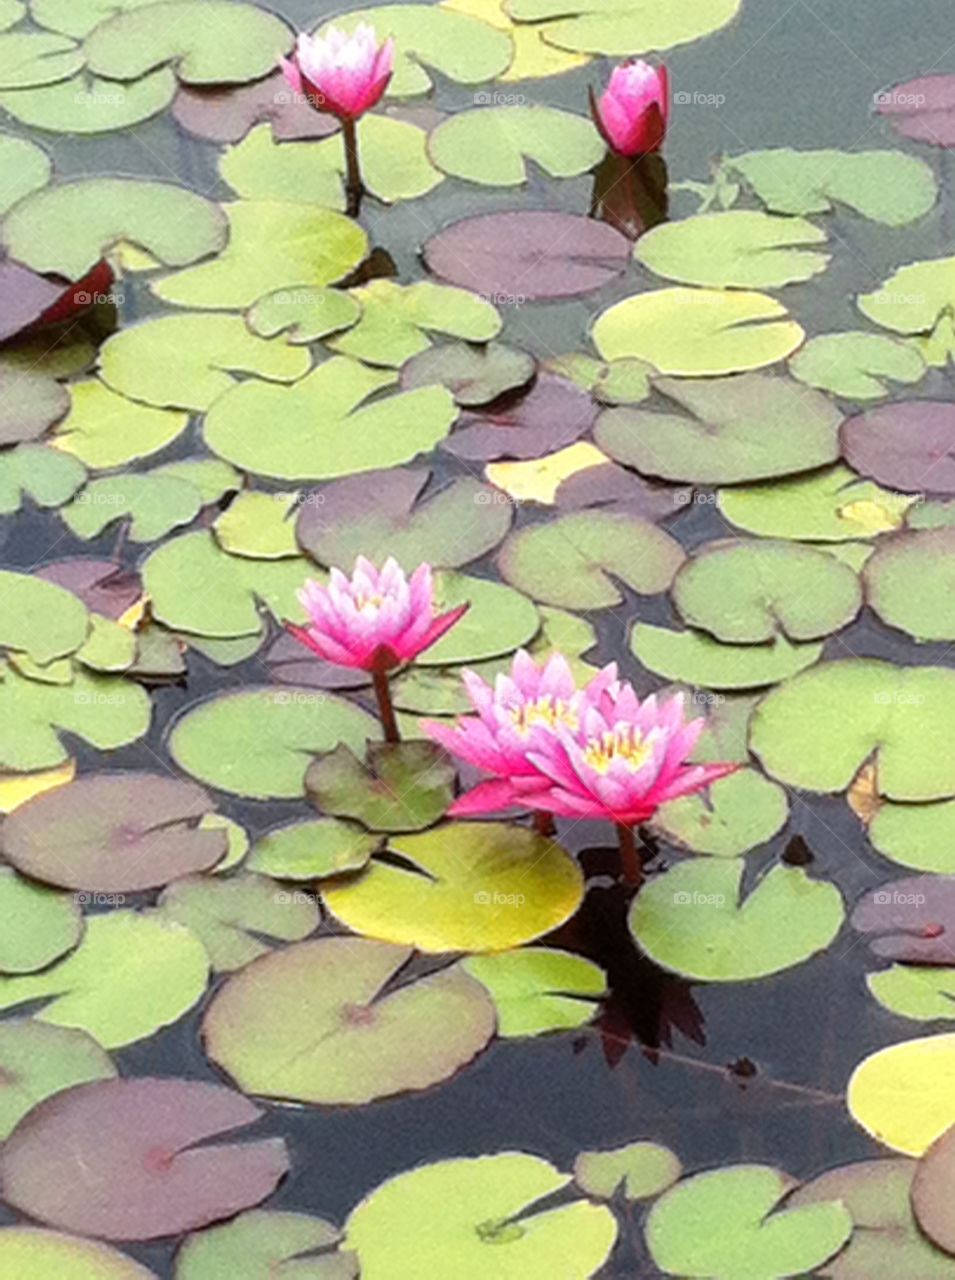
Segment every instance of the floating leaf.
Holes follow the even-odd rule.
[[[694,852],[721,857],[735,857],[771,840],[787,822],[789,807],[784,789],[766,779],[757,770],[743,769],[715,782],[706,793],[683,797],[662,805],[653,819],[653,826],[669,840]]]
[[[305,345],[356,323],[362,312],[361,305],[352,294],[333,288],[299,287],[291,290],[281,289],[267,294],[256,302],[246,314],[246,322],[253,332],[268,338],[284,333],[288,342],[297,345]]]
[[[274,493],[246,490],[237,495],[226,510],[212,522],[216,540],[223,549],[231,554],[254,559],[273,560],[299,556],[300,552],[295,537],[295,523],[292,517],[299,500],[299,494]]]
[[[108,526],[118,520],[128,520],[128,537],[135,542],[151,542],[159,539],[175,527],[190,524],[199,512],[202,504],[202,495],[196,487],[179,478],[158,474],[124,472],[91,480],[61,513],[64,521],[77,537],[87,540],[95,538]]]
[[[485,1280],[492,1273],[496,1280],[547,1280],[559,1274],[562,1280],[586,1280],[600,1272],[617,1238],[617,1223],[609,1209],[579,1199],[535,1212],[536,1203],[567,1187],[570,1178],[542,1159],[522,1152],[505,1152],[494,1155],[440,1161],[398,1174],[371,1191],[352,1212],[346,1224],[346,1245],[358,1253],[362,1280],[419,1280],[425,1274],[454,1276],[456,1280]]]
[[[955,639],[955,607],[953,603],[953,552],[955,548],[955,528],[949,527],[897,535],[883,543],[865,565],[864,576],[867,600],[876,613],[887,625],[896,627],[920,641]]]
[[[8,1274],[17,1276],[18,1280],[45,1280],[54,1274],[58,1280],[89,1280],[93,1275],[98,1280],[156,1280],[155,1274],[125,1255],[101,1243],[66,1234],[29,1227],[7,1227],[0,1230],[0,1265]]]
[[[84,70],[69,78],[43,87],[10,90],[0,93],[0,108],[24,124],[54,133],[92,135],[130,128],[164,111],[173,99],[177,83],[175,75],[166,67],[129,83],[92,76]]]
[[[56,448],[79,459],[92,469],[111,469],[160,451],[180,435],[188,424],[188,414],[150,407],[131,401],[111,390],[96,379],[71,384],[72,407],[57,429],[51,442]]]
[[[0,870],[0,911],[4,920],[4,931],[0,943],[0,973],[28,973],[44,968],[75,946],[82,932],[82,914],[75,900],[37,885],[19,875],[11,868],[3,866]],[[0,837],[6,838],[13,818],[9,816],[0,831]]]
[[[51,84],[67,78],[83,65],[84,53],[75,42],[64,36],[45,33],[16,32],[0,35],[0,89],[9,90]]]
[[[76,761],[71,759],[57,768],[26,773],[16,773],[0,772],[0,814],[10,813],[21,804],[46,791],[73,781],[76,771]]]
[[[565,52],[545,43],[541,29],[535,26],[514,24],[504,9],[502,0],[443,0],[441,7],[476,18],[506,33],[514,44],[514,58],[506,71],[495,78],[503,82],[512,82],[534,78],[546,78],[586,65],[591,60],[586,56]]]
[[[254,125],[264,120],[269,122],[276,140],[324,137],[338,128],[338,122],[330,115],[315,111],[303,96],[292,93],[281,69],[277,66],[272,74],[247,84],[217,88],[181,86],[173,104],[172,114],[177,123],[189,133],[219,143],[240,142]]]
[[[82,1031],[48,1025],[34,1020],[5,1020],[0,1026],[0,1135],[5,1141],[21,1118],[42,1100],[76,1084],[115,1077],[116,1070],[110,1058],[102,1048]],[[4,1233],[0,1230],[0,1267],[5,1264],[3,1245]]]
[[[263,1114],[251,1101],[221,1086],[198,1081],[147,1078],[81,1084],[38,1105],[5,1142],[0,1163],[6,1199],[41,1221],[114,1239],[150,1239],[191,1230],[256,1204],[271,1193],[289,1167],[285,1141],[275,1138],[214,1144],[208,1141],[249,1125]],[[88,1176],[76,1178],[72,1165],[61,1158],[66,1149]]]
[[[801,868],[780,864],[771,868],[743,900],[741,894],[744,863],[737,859],[700,858],[677,864],[648,883],[634,901],[629,925],[641,949],[663,967],[695,980],[732,982],[752,980],[789,968],[825,949],[838,933],[844,917],[842,898],[834,885],[810,879]]]
[[[3,171],[0,180],[0,214],[4,214],[21,199],[48,184],[52,173],[52,163],[47,153],[33,142],[7,134],[0,134],[0,165]],[[0,26],[2,26],[2,10],[0,10]]]
[[[543,39],[560,48],[589,53],[628,57],[638,53],[665,49],[698,39],[726,25],[736,14],[741,0],[597,0],[506,0],[506,11],[519,22],[544,22]]]
[[[616,579],[641,595],[651,595],[666,590],[685,556],[677,541],[649,522],[625,512],[590,511],[563,515],[550,522],[528,526],[510,535],[499,555],[500,570],[509,582],[545,603],[573,609],[607,608],[620,603],[623,598]]]
[[[462,962],[462,968],[486,987],[494,1002],[497,1012],[498,1034],[507,1038],[534,1036],[553,1031],[572,1029],[587,1024],[597,1011],[597,999],[606,994],[606,978],[599,966],[581,956],[547,948],[534,947],[470,957]]]
[[[678,631],[639,622],[632,628],[630,647],[641,664],[649,670],[668,679],[682,681],[699,688],[724,689],[753,689],[772,684],[791,676],[816,662],[822,654],[823,645],[819,643],[792,643],[783,636],[777,637],[772,643],[759,645],[737,645],[720,643],[704,633],[690,630]]]
[[[889,404],[846,419],[840,431],[843,453],[848,463],[858,472],[880,483],[913,493],[936,492],[946,494],[955,493],[955,407],[940,401],[914,400]]]
[[[351,1255],[333,1251],[341,1237],[340,1229],[323,1219],[293,1212],[249,1210],[231,1221],[190,1235],[181,1246],[176,1257],[175,1280],[210,1280],[228,1275],[238,1280],[254,1280],[260,1276],[273,1276],[277,1280],[350,1280],[358,1271],[347,1269]],[[333,1270],[339,1262],[342,1270]]]
[[[469,344],[459,343],[430,349],[420,353],[405,364],[401,372],[401,385],[405,388],[417,388],[436,384],[446,386],[458,404],[466,406],[484,405],[507,393],[514,392],[526,387],[534,376],[536,365],[534,359],[525,352],[496,343],[483,347],[475,347]]]
[[[539,632],[540,615],[531,600],[505,584],[491,579],[478,578],[448,571],[435,576],[435,610],[440,613],[448,611],[467,601],[471,604],[469,610],[442,639],[416,658],[417,665],[429,667],[476,662],[510,653],[528,643]]]
[[[898,494],[861,479],[846,467],[839,465],[806,477],[800,476],[770,485],[719,490],[718,505],[723,515],[734,525],[761,536],[778,537],[836,543],[869,537],[902,528],[906,512],[918,500],[911,495]]]
[[[664,1146],[651,1142],[639,1141],[611,1150],[586,1151],[579,1154],[574,1163],[574,1179],[579,1187],[593,1197],[610,1200],[621,1188],[628,1201],[636,1201],[656,1196],[677,1181],[682,1171],[681,1163],[674,1153]]]
[[[920,1156],[955,1123],[955,1032],[908,1040],[891,1045],[868,1056],[855,1069],[848,1083],[847,1104],[853,1119],[877,1141],[893,1150],[912,1156]]]
[[[955,1181],[955,1132],[949,1130],[936,1140],[917,1165],[911,1187],[912,1208],[919,1227],[931,1241],[949,1254],[955,1253],[955,1233],[951,1220],[951,1204]]]
[[[299,822],[270,831],[256,841],[246,863],[248,870],[280,879],[295,880],[311,880],[361,869],[379,844],[381,837],[369,833],[355,823],[324,817],[308,821]]]
[[[41,26],[79,38],[83,37],[99,24],[119,11],[139,8],[156,0],[30,0],[31,17]]]
[[[922,966],[905,963],[867,975],[867,986],[870,992],[882,1006],[904,1017],[924,1021],[955,1020],[955,968],[930,964]]]
[[[374,860],[356,877],[325,888],[324,899],[330,911],[347,926],[361,934],[431,952],[456,951],[496,951],[518,946],[551,931],[573,914],[582,899],[582,879],[578,867],[559,845],[523,828],[485,822],[451,824],[426,833],[391,838],[390,849],[401,858],[400,864]]]
[[[254,380],[245,381],[220,397],[206,415],[205,436],[210,449],[246,471],[289,480],[326,479],[401,464],[430,449],[446,435],[457,413],[451,395],[444,387],[430,386],[364,403],[377,392],[396,383],[393,371],[374,370],[345,357],[333,357],[289,389]],[[263,421],[273,422],[275,428],[266,434],[260,429]]]
[[[498,334],[502,323],[500,315],[490,302],[467,291],[423,282],[403,287],[387,279],[377,279],[352,291],[352,297],[360,304],[361,314],[357,324],[345,333],[330,340],[327,345],[340,353],[377,365],[397,367],[430,346],[429,333],[443,333],[472,342],[488,342]]]
[[[869,824],[868,837],[873,846],[886,857],[902,865],[925,871],[955,874],[955,801],[940,801],[933,804],[904,805],[886,802],[879,805]]]
[[[378,737],[377,722],[360,708],[344,700],[306,688],[264,686],[249,687],[195,704],[172,727],[168,745],[172,756],[184,770],[200,780],[230,793],[259,798],[298,798],[304,793],[304,775],[310,758],[343,742],[355,750],[363,750],[366,739]]]
[[[955,298],[955,256],[912,263],[899,268],[878,288],[857,298],[857,306],[866,317],[881,326],[901,334],[929,334],[938,321],[949,315]]]
[[[950,75],[938,74],[917,77],[876,95],[875,102],[876,113],[887,118],[892,127],[903,137],[946,148],[955,144],[955,130],[953,126],[953,106],[955,83]]]
[[[789,356],[801,343],[805,334],[780,303],[763,293],[673,287],[630,296],[606,309],[593,324],[593,339],[604,360],[635,358],[648,362],[662,373],[685,377],[711,376],[761,368]]]
[[[443,815],[451,801],[456,768],[435,743],[427,740],[392,743],[370,743],[364,761],[343,745],[311,762],[305,777],[306,795],[318,810],[338,817],[354,819],[372,831],[404,832],[421,830],[435,824]]]
[[[889,381],[909,384],[918,382],[926,372],[926,363],[914,347],[883,335],[861,332],[846,332],[821,335],[811,339],[790,358],[789,367],[793,375],[806,384],[845,398],[857,400],[881,399],[890,393]]]
[[[0,1008],[10,1008],[40,1000],[48,1001],[35,1016],[43,1023],[83,1029],[105,1048],[119,1047],[151,1036],[160,1028],[176,1021],[199,1000],[207,985],[209,960],[204,948],[191,932],[154,914],[141,915],[126,909],[88,917],[84,938],[77,949],[59,963],[39,974],[0,978]]]
[[[494,1008],[483,987],[455,966],[389,989],[412,955],[410,949],[361,938],[327,938],[298,944],[262,958],[229,979],[213,1000],[203,1022],[203,1039],[210,1058],[250,1093],[328,1105],[359,1105],[377,1098],[427,1087],[453,1074],[484,1048],[494,1031]]]
[[[571,444],[591,430],[598,409],[588,393],[565,378],[543,373],[537,376],[529,390],[513,403],[475,409],[460,416],[454,431],[442,444],[443,449],[463,459],[483,461],[501,458],[534,458]]]
[[[556,452],[528,461],[491,463],[484,469],[488,480],[497,488],[518,502],[532,502],[544,505],[556,505],[559,494],[566,483],[578,475],[593,474],[597,468],[609,463],[608,457],[589,441],[579,441]]]
[[[854,908],[851,919],[852,927],[867,937],[872,951],[880,957],[907,962],[946,965],[955,964],[955,946],[951,939],[955,924],[955,878],[919,875],[893,881],[863,895]]]
[[[422,250],[429,271],[448,282],[484,294],[501,306],[535,299],[569,297],[595,290],[622,274],[628,264],[631,243],[611,226],[585,217],[561,212],[515,211],[468,217],[431,236]],[[410,6],[402,6],[402,12],[410,12]]]
[[[20,0],[0,0],[0,30],[4,30],[18,23],[26,12],[24,3]]]
[[[654,1261],[665,1272],[690,1277],[710,1277],[719,1280],[768,1280],[815,1271],[844,1246],[852,1233],[852,1220],[846,1207],[837,1200],[774,1212],[793,1183],[791,1179],[770,1166],[753,1164],[732,1166],[695,1175],[670,1188],[652,1207],[646,1225],[647,1242]]]
[[[519,185],[527,180],[526,156],[553,178],[578,176],[593,168],[605,153],[605,145],[590,119],[551,107],[538,105],[504,105],[457,113],[438,126],[429,137],[428,150],[432,159],[445,173],[484,185]]]
[[[90,617],[85,606],[75,595],[61,587],[25,573],[0,571],[0,646],[24,652],[37,663],[43,664],[76,651],[86,639]]]

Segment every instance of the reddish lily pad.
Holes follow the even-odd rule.
[[[500,407],[493,406],[467,412],[461,415],[453,432],[442,444],[443,449],[465,460],[490,461],[501,458],[533,459],[573,443],[592,428],[598,408],[591,396],[576,384],[564,378],[542,372],[525,395]]]
[[[17,808],[0,827],[0,850],[13,865],[31,877],[63,887],[108,893],[131,892],[162,886],[179,877],[210,868],[228,852],[227,836],[222,830],[200,828],[199,821],[213,810],[212,800],[199,785],[156,774],[129,772],[93,774],[45,793]]]
[[[936,1140],[918,1163],[911,1187],[911,1202],[919,1227],[934,1243],[950,1254],[955,1253],[955,1221],[952,1214],[952,1206],[955,1195],[955,1126]]]
[[[623,508],[633,514],[655,521],[674,515],[687,508],[692,500],[692,491],[689,487],[658,484],[646,480],[623,467],[608,461],[574,473],[558,485],[554,498],[556,508],[574,510],[587,507],[612,506]]]
[[[4,341],[32,324],[62,296],[66,285],[57,283],[8,258],[0,258],[0,297],[2,301],[0,312],[0,341]]]
[[[431,237],[424,246],[424,259],[430,271],[445,281],[497,298],[497,303],[548,298],[570,297],[596,290],[623,273],[628,266],[631,249],[628,239],[608,225],[582,216],[560,212],[514,211],[481,215],[457,222]]]
[[[112,561],[78,557],[49,563],[41,566],[35,572],[37,576],[63,587],[80,598],[91,612],[113,620],[121,618],[142,596],[142,585],[138,574]]]
[[[955,147],[955,75],[942,74],[919,77],[876,94],[876,113],[886,118],[898,134],[909,139],[947,148]]]
[[[86,1033],[77,1029],[50,1025],[31,1019],[11,1019],[0,1022],[0,1138],[5,1140],[23,1117],[40,1101],[66,1088],[93,1080],[114,1078],[118,1072],[106,1051]],[[0,1271],[4,1263],[0,1249]]]
[[[319,689],[356,689],[370,686],[372,682],[370,674],[361,670],[340,666],[324,661],[284,630],[266,651],[262,659],[262,664],[267,667],[272,678],[282,684]]]
[[[238,143],[256,124],[266,121],[271,124],[273,137],[278,141],[313,139],[327,136],[339,128],[335,117],[317,111],[291,89],[280,70],[249,85],[222,87],[182,86],[172,106],[172,115],[187,132],[217,143]]]
[[[955,965],[955,876],[921,875],[893,881],[865,894],[856,905],[851,917],[852,927],[868,937],[872,951],[879,957],[916,964]]]
[[[364,763],[344,745],[314,760],[305,775],[306,794],[320,812],[357,820],[370,830],[404,832],[422,830],[438,821],[451,802],[455,768],[435,742],[414,740],[400,743],[369,743]]]
[[[253,1124],[262,1114],[261,1109],[239,1094],[218,1085],[177,1079],[140,1078],[83,1083],[42,1102],[19,1124],[2,1149],[0,1169],[5,1200],[32,1217],[55,1226],[109,1239],[146,1240],[193,1230],[257,1204],[273,1191],[289,1167],[285,1141],[277,1138],[211,1144],[207,1141]]]
[[[466,406],[487,404],[501,396],[526,386],[534,376],[536,362],[528,353],[494,342],[481,346],[459,342],[430,348],[412,357],[403,365],[400,379],[402,388],[411,389],[436,385],[446,386],[458,404]]]
[[[905,492],[955,494],[955,405],[939,401],[913,400],[889,404],[846,419],[840,430],[842,453],[848,463],[858,472],[885,485]]]

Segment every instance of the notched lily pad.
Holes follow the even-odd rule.
[[[357,824],[330,817],[324,817],[295,823],[269,831],[257,840],[250,853],[246,864],[247,870],[283,880],[311,880],[362,869],[380,842],[380,837],[367,831]]]
[[[890,882],[864,894],[854,908],[851,918],[852,927],[867,937],[872,951],[882,958],[914,964],[955,965],[955,877],[921,875]]]
[[[935,492],[945,494],[955,493],[955,406],[938,401],[914,400],[889,404],[846,419],[840,433],[843,456],[856,471],[882,484],[911,493]]]
[[[501,396],[527,387],[535,375],[536,361],[525,352],[496,343],[480,346],[458,343],[431,348],[415,356],[404,365],[401,372],[401,386],[406,389],[438,385],[446,387],[454,397],[456,403],[465,406],[485,405]]]
[[[544,947],[532,947],[470,957],[462,962],[462,968],[486,987],[496,1006],[499,1035],[507,1038],[532,1036],[580,1027],[590,1021],[597,1011],[599,999],[607,993],[606,976],[597,964],[581,956]]]
[[[344,745],[314,760],[305,774],[306,795],[319,811],[339,817],[354,819],[370,830],[400,832],[423,830],[437,822],[450,804],[456,772],[454,765],[434,742],[426,741],[407,741],[396,743],[370,743],[363,761]]]
[[[574,1181],[588,1194],[597,1198],[611,1200],[621,1189],[627,1201],[638,1201],[656,1196],[678,1180],[682,1171],[681,1162],[670,1149],[654,1142],[638,1141],[613,1149],[580,1152],[574,1163]]]

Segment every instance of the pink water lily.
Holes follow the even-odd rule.
[[[299,34],[292,59],[281,58],[281,63],[286,79],[295,91],[306,96],[316,109],[335,115],[344,120],[355,120],[376,105],[383,95],[393,74],[394,56],[394,41],[390,38],[380,45],[374,27],[361,22],[350,35],[333,26],[320,35]]]
[[[579,690],[567,660],[557,653],[540,665],[523,649],[513,659],[510,674],[498,674],[493,687],[473,671],[463,673],[464,686],[476,714],[460,718],[453,727],[433,721],[424,721],[424,730],[452,754],[491,775],[456,800],[449,811],[452,816],[467,816],[495,812],[524,803],[518,789],[548,788],[551,782],[527,759],[531,745],[560,725],[573,729],[579,726],[585,699],[597,697],[616,680],[616,664],[604,668],[585,690]]]
[[[616,154],[632,157],[657,151],[664,140],[669,112],[668,72],[665,66],[656,67],[642,60],[630,60],[617,67],[612,74],[608,86],[598,100],[591,91],[591,105],[596,125],[607,144]]]

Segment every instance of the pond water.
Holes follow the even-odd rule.
[[[45,151],[3,151],[0,239],[32,281],[1,275],[0,646],[8,653],[0,695],[0,835],[10,942],[1,943],[0,1030],[0,1119],[23,1124],[0,1155],[3,1226],[39,1223],[68,1237],[59,1256],[0,1229],[0,1270],[11,1276],[138,1276],[112,1255],[83,1254],[84,1231],[161,1277],[353,1276],[374,1280],[697,1276],[955,1276],[946,1212],[955,1054],[945,1007],[955,990],[952,816],[955,748],[952,583],[952,360],[955,301],[951,87],[904,86],[953,66],[948,6],[742,0],[631,6],[630,19],[698,29],[588,60],[565,34],[561,74],[515,79],[453,70],[495,54],[492,39],[430,30],[423,5],[410,21],[370,16],[434,76],[429,94],[390,94],[376,111],[400,132],[359,135],[367,187],[353,237],[327,141],[278,141],[247,105],[274,29],[249,27],[233,2],[31,4],[37,25],[0,2],[14,32],[61,31],[64,72],[42,72],[0,33],[2,130]],[[331,882],[332,916],[317,872],[290,876],[259,850],[264,833],[316,817],[300,782],[310,758],[375,732],[369,687],[339,679],[280,634],[299,580],[316,568],[288,534],[297,514],[304,547],[324,566],[413,547],[469,581],[441,581],[444,600],[474,599],[462,640],[395,692],[404,735],[419,736],[418,714],[459,712],[458,675],[470,661],[504,669],[516,647],[559,648],[593,668],[615,661],[640,696],[677,684],[722,730],[704,758],[745,764],[750,791],[728,796],[715,824],[698,799],[649,829],[643,914],[621,879],[612,824],[558,819],[556,839],[587,877],[567,910],[544,870],[529,883],[538,925],[484,928],[480,910],[413,904],[384,879],[406,880],[426,837],[391,836],[392,853]],[[379,1045],[318,1061],[309,1097],[267,1079],[272,1024],[314,1016],[302,988],[351,990],[319,957],[210,1024],[210,1008],[274,953],[343,931],[387,944],[445,935],[412,957],[401,984],[457,963],[459,954],[544,946],[588,958],[607,978],[564,1031],[539,1001],[540,1034],[479,1034],[473,992],[398,1021],[367,1099],[341,1103]],[[183,1252],[169,1184],[213,1207],[181,1220],[196,1229],[258,1206],[342,1223],[385,1180],[437,1162],[523,1151],[569,1175],[579,1155],[640,1141],[669,1147],[684,1171],[633,1197],[491,1170],[500,1197],[441,1181],[349,1228],[341,1254],[316,1237],[273,1246],[265,1219],[251,1228],[262,1252]],[[8,1101],[22,1072],[34,1101],[110,1072],[80,1065],[98,1039],[123,1079],[158,1077],[245,1088],[264,1113],[236,1139],[282,1139],[288,1174],[172,1173],[148,1094],[128,1113],[103,1094],[104,1128]],[[603,211],[639,208],[644,234],[590,243],[597,159],[586,106],[626,51],[666,60],[673,96],[662,161],[602,170]],[[251,862],[213,872],[225,848],[149,882],[122,869],[123,849],[168,824],[188,832],[212,808],[247,833]],[[486,310],[416,327],[395,293],[349,347],[324,286],[375,307],[362,287],[372,278],[471,286]],[[453,343],[458,327],[530,355],[538,389],[566,354],[585,352],[535,422],[520,416],[530,378],[501,360],[459,375],[412,352]],[[22,334],[10,320],[40,275],[81,281],[103,253],[115,269],[95,310]],[[800,1183],[872,1159],[857,1193],[797,1190],[790,1224],[768,1216],[791,1186],[765,1173],[700,1194],[698,1173],[762,1165]],[[491,384],[531,442],[514,451],[442,447],[479,418]],[[199,781],[212,800],[183,813],[140,778],[115,801],[81,786],[108,770]],[[470,218],[536,209],[579,216],[513,257],[526,223],[506,223],[482,257]],[[461,895],[515,893],[519,879],[468,879],[460,870],[483,837],[438,824],[437,865],[458,867]],[[534,460],[594,435],[609,458],[557,492]],[[416,462],[458,502],[401,527],[416,494],[387,473]],[[594,1217],[536,1229],[504,1222],[555,1189],[562,1205],[587,1194]],[[879,1049],[930,1035],[929,1051],[913,1050],[846,1100],[850,1076]],[[433,142],[450,118],[487,109],[518,113],[513,127]],[[74,200],[50,198],[68,181],[119,175],[167,184],[166,193],[73,186]],[[400,366],[419,408],[344,421],[365,398],[386,406]],[[297,0],[268,5],[294,29],[313,29],[342,10]],[[128,125],[109,126],[145,74],[156,81],[157,106]],[[547,254],[556,280],[592,253],[596,284],[548,298]],[[192,51],[206,89],[162,88],[163,66]],[[566,112],[544,130],[552,177],[527,141],[533,104]],[[834,152],[812,171],[776,150],[761,168],[723,160],[781,148]],[[61,1044],[17,1040],[26,1018],[81,1029]],[[214,895],[251,866],[264,876],[255,905]],[[247,1114],[204,1131],[186,1106],[179,1146],[216,1141]],[[353,367],[291,400],[311,364],[332,358]],[[550,20],[618,6],[543,2],[522,14]],[[529,154],[524,182],[504,178],[509,135]],[[656,312],[608,311],[627,299],[676,289]],[[104,943],[88,922],[121,915],[133,931]],[[841,332],[871,335],[867,348],[805,344]],[[192,946],[212,948],[219,972],[195,979]],[[137,1196],[154,1201],[159,1229],[134,1228]],[[242,199],[250,221],[227,229],[217,205]],[[160,335],[149,324],[187,312],[207,319]],[[53,575],[59,593],[23,594],[22,578]],[[434,238],[462,224],[436,278]],[[182,868],[213,896],[175,897]],[[73,643],[67,589],[89,608]],[[224,523],[253,492],[280,496]],[[137,933],[141,921],[161,920],[174,942]],[[312,440],[313,424],[338,417],[337,435]],[[511,586],[484,601],[472,579]],[[597,387],[598,355],[621,381]],[[182,463],[139,489],[128,478]],[[95,1227],[105,1198],[120,1226]],[[348,898],[375,874],[385,887]],[[273,293],[272,318],[249,311]],[[500,332],[477,332],[496,307]],[[286,330],[313,323],[311,344]]]

